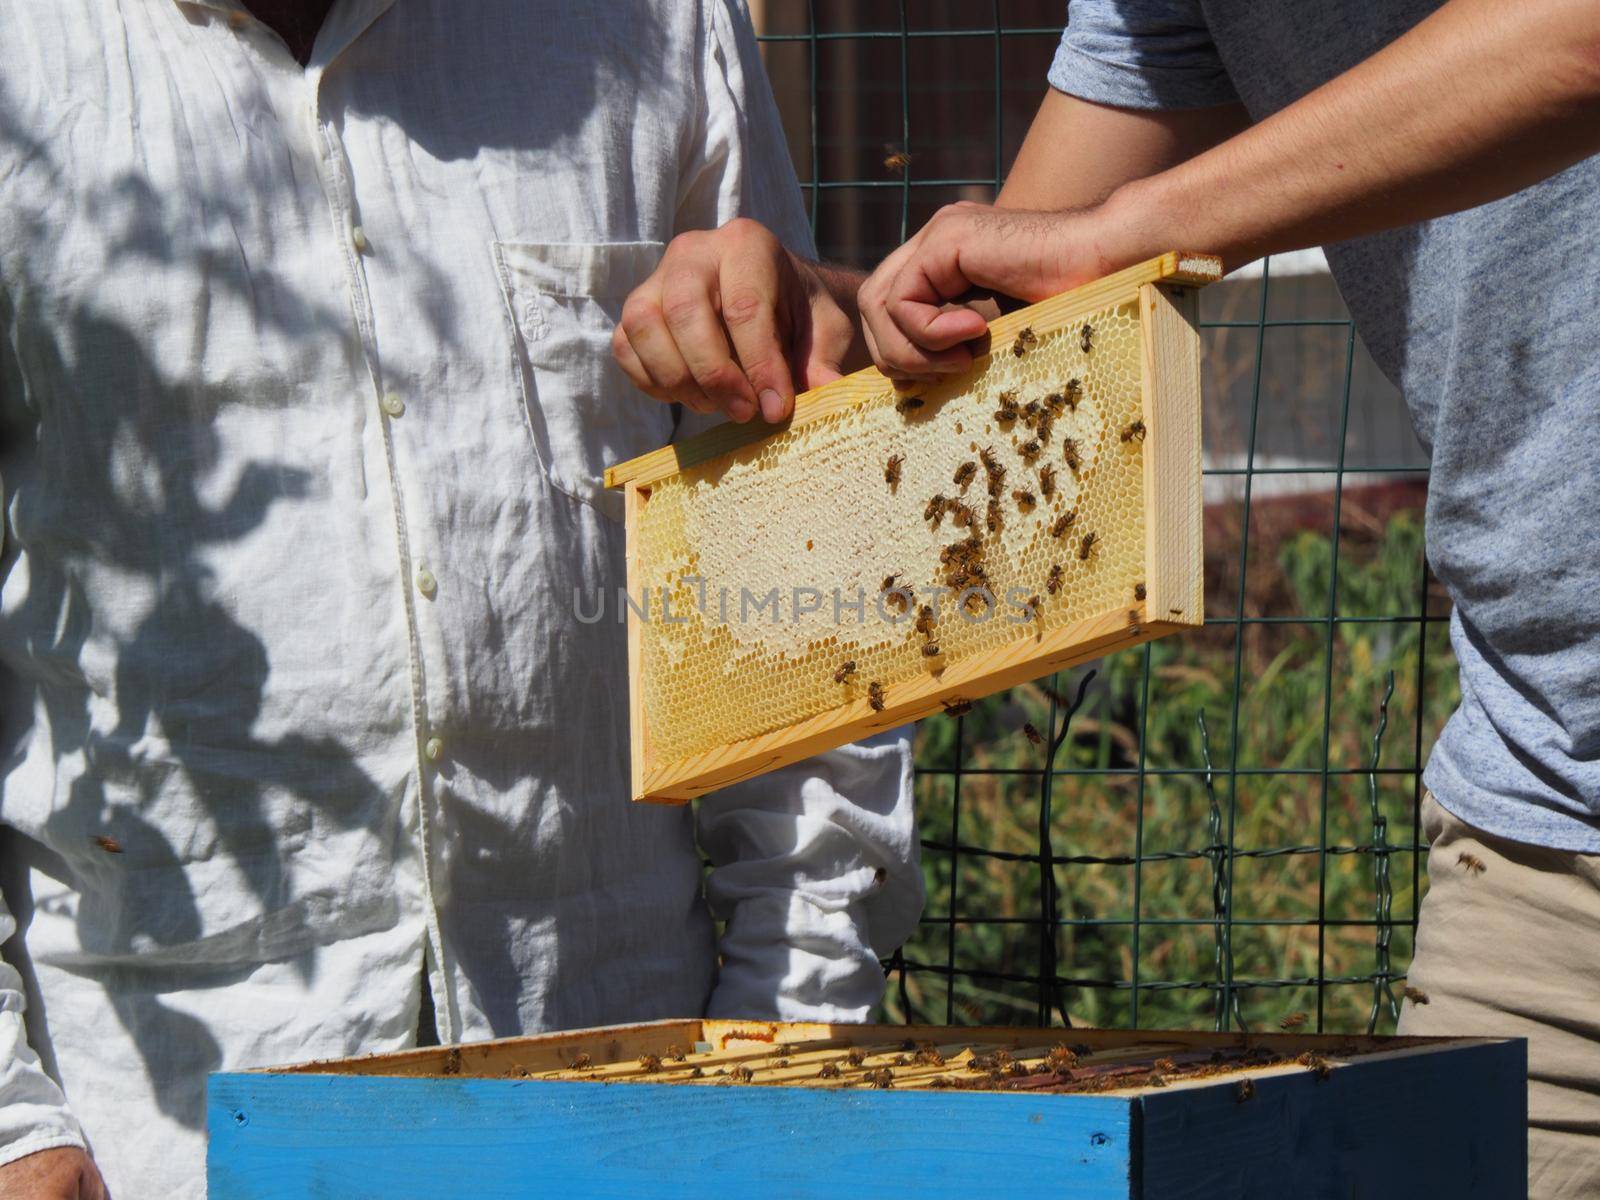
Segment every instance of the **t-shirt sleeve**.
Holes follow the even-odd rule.
[[[1081,99],[1116,107],[1149,110],[1197,108],[1236,102],[1238,98],[1209,31],[1199,0],[1070,0],[1067,25],[1048,76],[1051,86]]]

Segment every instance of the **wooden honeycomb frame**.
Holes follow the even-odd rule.
[[[1006,642],[941,662],[922,676],[887,688],[881,710],[874,710],[862,686],[829,710],[672,758],[657,752],[647,716],[643,622],[636,609],[627,615],[633,798],[640,801],[679,802],[935,712],[955,701],[970,701],[1092,658],[1202,623],[1200,347],[1196,323],[1196,288],[1221,277],[1221,263],[1212,256],[1173,252],[996,319],[990,326],[989,349],[977,356],[967,380],[981,380],[993,355],[1005,354],[1024,329],[1043,339],[1073,329],[1089,315],[1126,307],[1137,312],[1140,346],[1138,411],[1142,414],[1143,592],[1053,629],[1021,630]],[[895,391],[879,371],[867,369],[796,397],[794,416],[783,425],[727,424],[608,469],[606,485],[624,489],[628,548],[628,593],[636,597],[650,583],[640,575],[639,521],[655,487],[693,471],[696,478],[768,438],[786,455],[804,453],[801,440],[779,436],[867,405],[888,406],[930,388]]]

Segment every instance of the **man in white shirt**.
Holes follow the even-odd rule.
[[[752,216],[805,256],[810,236],[747,18],[737,0],[576,5],[548,0],[305,0],[15,3],[0,7],[0,468],[7,512],[0,570],[1,934],[11,934],[0,969],[0,1193],[131,1197],[202,1195],[204,1081],[207,1071],[411,1046],[427,996],[444,1042],[697,1012],[860,1020],[881,995],[879,957],[907,935],[921,906],[905,736],[890,736],[709,797],[699,813],[629,803],[623,643],[613,589],[622,579],[622,529],[602,468],[679,435],[672,410],[635,393],[609,354],[620,306],[676,234]],[[711,909],[728,922],[719,945],[700,888],[699,834]],[[609,591],[604,620],[580,620]]]

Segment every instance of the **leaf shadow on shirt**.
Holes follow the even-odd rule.
[[[42,709],[57,780],[71,779],[30,838],[8,829],[5,892],[19,923],[4,955],[25,977],[30,1040],[49,1068],[57,1059],[37,968],[69,973],[98,986],[141,1055],[162,1112],[192,1128],[204,1127],[205,1073],[229,1064],[206,1022],[184,1011],[197,993],[244,982],[265,963],[278,963],[310,980],[319,946],[394,925],[400,915],[391,887],[356,887],[357,863],[338,877],[297,878],[295,854],[328,838],[356,831],[375,859],[391,859],[395,804],[338,739],[323,735],[259,738],[254,731],[273,672],[267,646],[229,608],[227,585],[208,567],[208,552],[259,530],[275,506],[305,498],[315,481],[284,446],[281,459],[224,463],[208,415],[237,398],[226,385],[165,378],[134,331],[82,306],[27,326],[28,379],[48,381],[56,412],[4,394],[17,377],[0,371],[0,455],[9,501],[23,496],[0,563],[0,588],[13,580],[20,545],[28,550],[28,571],[7,596],[8,617],[19,630],[52,630],[49,638],[6,647],[0,755],[16,763]],[[78,946],[30,961],[23,935],[36,913],[75,921]],[[90,564],[127,573],[130,594],[96,613],[77,569]],[[113,481],[133,463],[137,476],[97,492],[107,503],[84,502],[84,491],[60,486],[69,473]],[[97,695],[95,655],[104,651],[114,640],[114,696]],[[288,1015],[265,1012],[227,1021],[268,1030],[291,1024]],[[134,385],[116,398],[103,396],[105,362]],[[36,903],[24,863],[57,885]],[[223,464],[234,474],[221,502],[206,499]],[[61,1031],[79,1047],[96,1039],[95,1029]],[[143,611],[128,632],[115,633],[126,613]],[[32,283],[7,279],[14,296]],[[12,315],[0,293],[0,326]]]

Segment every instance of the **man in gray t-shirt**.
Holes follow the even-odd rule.
[[[1455,600],[1451,627],[1464,696],[1426,766],[1431,880],[1411,980],[1430,1002],[1406,1004],[1403,1031],[1501,1032],[1530,1037],[1530,1171],[1535,1195],[1600,1194],[1600,758],[1600,354],[1589,335],[1600,300],[1592,263],[1600,231],[1600,80],[1600,4],[1585,0],[1512,5],[1490,0],[1073,0],[1048,93],[996,207],[962,204],[943,211],[867,280],[796,258],[749,224],[681,237],[626,309],[614,343],[620,363],[642,389],[700,410],[781,419],[797,386],[815,386],[861,360],[848,319],[859,309],[867,351],[892,375],[923,379],[964,367],[982,318],[944,303],[975,285],[1034,300],[1175,247],[1220,253],[1230,268],[1269,253],[1321,244],[1373,356],[1401,386],[1432,462],[1427,528],[1429,560]]]

